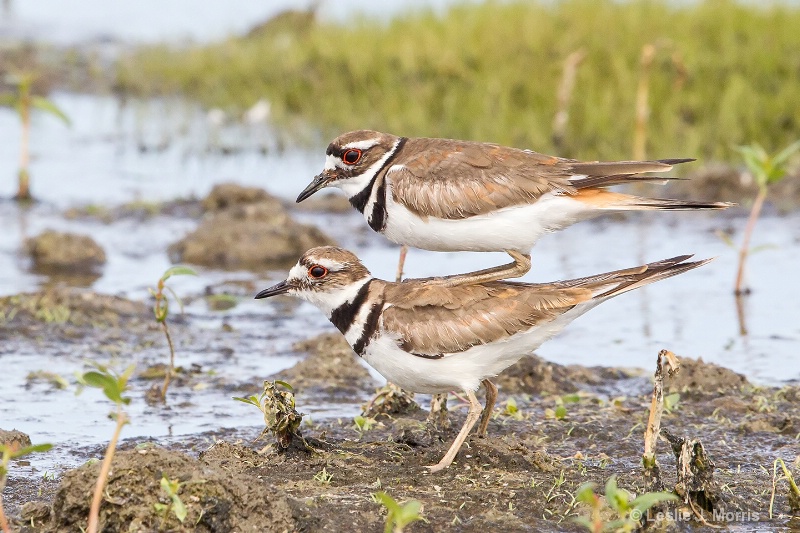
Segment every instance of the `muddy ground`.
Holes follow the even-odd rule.
[[[621,487],[638,494],[647,490],[642,470],[643,436],[652,394],[652,372],[617,368],[562,366],[529,356],[496,378],[500,394],[487,438],[471,437],[449,469],[432,475],[423,468],[440,460],[465,419],[465,405],[456,397],[450,399],[449,429],[427,424],[426,397],[416,398],[423,403],[357,426],[352,418],[326,419],[306,418],[300,429],[311,449],[296,445],[278,452],[270,435],[256,440],[264,427],[224,428],[224,418],[212,417],[219,429],[166,441],[147,438],[123,439],[114,463],[101,510],[103,531],[382,531],[387,511],[372,498],[383,490],[399,501],[419,500],[424,520],[406,528],[410,531],[580,531],[573,519],[590,511],[574,499],[577,489],[587,481],[602,487],[613,474]],[[722,526],[743,530],[800,530],[800,511],[786,481],[777,481],[773,499],[773,462],[780,457],[797,476],[800,467],[800,386],[759,387],[727,369],[685,358],[680,374],[667,382],[668,405],[661,426],[675,436],[700,439],[713,465],[713,482],[706,485],[695,509],[666,509],[680,521],[642,523],[656,529],[703,531]],[[147,303],[52,284],[38,292],[0,298],[0,354],[35,349],[55,356],[75,349],[139,366],[130,386],[144,392],[163,377],[163,338]],[[238,372],[235,378],[214,373],[235,350],[255,352],[272,339],[242,327],[244,322],[265,320],[264,316],[239,315],[216,329],[199,329],[192,324],[197,317],[170,317],[171,332],[180,345],[179,360],[187,352],[203,353],[202,366],[180,368],[170,388],[177,397],[192,399],[195,390],[224,397],[249,395],[260,379],[282,379],[294,385],[298,411],[323,403],[357,407],[378,385],[336,332],[295,344],[293,352],[305,357],[293,367],[270,377]],[[86,463],[75,469],[60,469],[47,476],[18,476],[13,462],[3,497],[14,531],[79,531],[85,524],[95,479],[104,447],[70,443],[67,454]],[[104,213],[111,219],[175,210],[179,216],[199,216],[202,210],[193,202]],[[676,485],[676,460],[668,442],[660,441],[658,455],[663,485],[670,491]],[[177,494],[188,512],[180,523],[161,484],[162,476],[180,483]],[[256,289],[252,282],[231,281],[224,292],[249,299]],[[297,302],[278,300],[279,318],[293,314]],[[212,297],[224,283],[205,294],[190,295],[186,300]],[[75,211],[68,216],[93,217],[99,214]],[[606,508],[601,516],[609,521],[614,515]],[[189,399],[180,413],[192,412]],[[159,416],[170,416],[166,405]]]
[[[255,442],[262,427],[215,430],[160,446],[147,439],[123,440],[112,468],[101,512],[103,531],[381,531],[386,511],[372,499],[382,489],[400,501],[419,500],[425,520],[407,528],[411,531],[579,531],[572,518],[590,512],[573,498],[579,486],[589,480],[602,485],[615,474],[621,487],[638,494],[645,490],[640,459],[652,388],[648,375],[624,369],[564,367],[530,356],[496,379],[501,392],[487,438],[471,437],[450,469],[431,475],[422,467],[438,462],[466,416],[463,403],[451,396],[450,429],[436,429],[426,423],[427,410],[411,408],[400,414],[377,417],[371,428],[358,430],[352,419],[307,420],[300,429],[313,451],[298,445],[278,453],[269,435]],[[681,373],[668,384],[667,394],[675,393],[661,425],[676,436],[701,439],[714,466],[714,483],[707,487],[707,510],[699,510],[707,522],[750,529],[800,528],[800,512],[790,500],[787,482],[778,482],[769,519],[773,460],[781,457],[797,473],[800,432],[800,387],[760,388],[726,369],[686,359]],[[15,531],[77,531],[84,525],[99,464],[91,462],[50,479],[14,477],[13,471],[3,495]],[[327,335],[295,346],[309,355],[295,367],[273,377],[294,381],[298,408],[321,401],[353,402],[355,386],[368,389],[375,384],[337,335]],[[99,330],[84,322],[80,309],[90,299],[59,296],[58,304],[69,308],[73,322],[57,324],[40,321],[32,305],[14,317],[13,331],[44,334],[50,337],[110,334],[123,324],[131,335],[153,335],[152,328],[142,318],[142,309],[113,299],[100,303],[103,313],[119,315]],[[155,506],[171,502],[160,486],[162,475],[181,482],[178,495],[188,511],[182,525],[169,508]],[[665,487],[675,486],[675,459],[669,445],[661,441],[658,456]],[[694,518],[659,526],[675,530],[712,530]],[[73,455],[88,458],[102,455],[102,447],[74,447]],[[183,376],[174,387],[192,387],[191,376]],[[147,387],[145,376],[136,376],[133,387]],[[229,395],[232,385],[211,383]],[[3,334],[21,340],[6,324]],[[176,336],[185,333],[177,323]]]

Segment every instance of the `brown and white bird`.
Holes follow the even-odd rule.
[[[256,299],[283,294],[293,295],[317,306],[343,334],[354,351],[388,380],[409,391],[423,393],[440,393],[463,389],[470,402],[468,416],[456,439],[439,463],[428,468],[434,472],[450,465],[470,431],[481,415],[481,406],[474,393],[482,383],[486,389],[486,401],[478,433],[485,434],[498,390],[489,380],[563,329],[569,322],[607,299],[656,281],[682,273],[705,264],[708,260],[687,262],[688,255],[636,267],[578,279],[541,284],[496,281],[487,283],[447,287],[427,279],[410,279],[398,284],[374,278],[353,253],[337,247],[319,247],[308,250],[290,271],[286,280],[258,293]]]
[[[606,188],[618,184],[663,181],[667,178],[641,174],[668,171],[673,165],[693,159],[668,159],[651,161],[581,162],[488,143],[432,138],[409,138],[368,130],[358,130],[341,135],[328,145],[325,168],[297,197],[299,203],[326,186],[338,187],[348,195],[351,204],[363,214],[371,228],[396,243],[433,251],[505,251],[514,259],[514,263],[448,278],[442,282],[450,285],[488,281],[523,276],[530,268],[530,252],[536,241],[546,233],[562,229],[576,222],[610,212],[638,210],[673,210],[724,209],[732,204],[647,198],[610,191]]]

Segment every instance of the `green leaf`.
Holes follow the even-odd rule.
[[[628,496],[627,491],[619,489],[616,480],[616,476],[612,475],[607,481],[605,487],[605,495],[608,505],[619,514],[623,514],[628,508]]]
[[[374,494],[374,496],[378,502],[382,505],[387,508],[390,513],[396,513],[399,509],[399,505],[389,494],[384,491],[379,492]]]
[[[176,494],[172,496],[173,508],[173,512],[180,522],[183,523],[188,513],[186,507],[180,498]]]
[[[786,147],[773,157],[773,165],[777,167],[783,166],[794,153],[800,150],[800,140],[798,140]]]
[[[596,484],[592,482],[588,482],[581,485],[578,489],[576,493],[576,500],[593,506],[596,500],[596,496],[594,493],[594,489],[596,488]]]
[[[680,394],[676,392],[677,393],[672,393],[664,397],[664,409],[669,412],[676,408],[679,402],[680,398]]]
[[[576,403],[580,402],[581,398],[580,395],[576,394],[568,394],[561,397],[561,398],[564,403]]]
[[[171,276],[186,275],[190,275],[197,276],[196,271],[191,268],[187,266],[180,265],[176,265],[167,269],[163,274],[160,281],[167,281]]]
[[[44,444],[33,445],[21,448],[15,452],[12,452],[12,458],[21,457],[32,453],[45,452],[50,450],[54,446],[50,443],[42,443]]]
[[[259,399],[254,395],[252,395],[248,397],[234,397],[231,399],[238,401],[248,404],[255,405],[255,406],[260,408],[260,404]]]
[[[563,405],[557,405],[554,411],[554,414],[556,419],[563,420],[567,415],[567,410],[565,406]]]
[[[108,374],[95,371],[88,371],[81,376],[81,380],[85,385],[97,388],[103,389],[107,387],[116,387],[116,381]]]
[[[31,96],[31,105],[33,107],[50,114],[62,120],[66,125],[71,126],[71,122],[68,116],[53,102],[41,96]]]
[[[402,506],[395,517],[395,523],[398,528],[402,528],[409,524],[422,519],[422,518],[419,514],[421,507],[421,503],[416,500],[411,500]]]
[[[295,392],[292,386],[287,382],[280,380],[276,380],[273,382],[277,385],[280,385],[285,388],[291,392]]]
[[[631,508],[638,511],[642,515],[655,504],[665,501],[677,501],[679,498],[674,493],[668,492],[651,492],[640,495],[629,504]]]

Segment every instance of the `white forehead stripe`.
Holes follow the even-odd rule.
[[[342,150],[351,149],[355,149],[366,150],[376,145],[380,142],[380,138],[375,138],[371,139],[351,142],[342,146]]]
[[[341,167],[341,159],[332,155],[326,155],[326,161],[324,169],[327,170],[332,170],[339,166]]]
[[[322,266],[331,271],[338,271],[342,269],[345,265],[340,262],[324,258],[318,258],[309,257],[308,259],[313,262],[313,264]]]
[[[298,263],[290,269],[288,279],[300,279],[306,275],[306,268]]]

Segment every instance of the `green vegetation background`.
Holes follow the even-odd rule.
[[[117,79],[121,89],[138,94],[185,94],[208,106],[243,110],[263,97],[270,101],[275,119],[283,125],[310,124],[329,136],[349,129],[372,128],[407,135],[441,136],[491,141],[582,158],[631,158],[637,86],[641,73],[640,58],[644,44],[654,44],[659,48],[651,69],[649,99],[648,156],[731,160],[734,146],[757,139],[768,149],[781,147],[798,138],[800,122],[800,7],[781,4],[712,0],[696,2],[573,0],[548,2],[491,2],[456,6],[439,15],[429,11],[415,11],[383,23],[359,18],[341,23],[307,23],[289,18],[277,19],[252,35],[200,47],[153,47],[137,51],[121,63]],[[552,126],[565,57],[581,48],[588,54],[578,69],[564,146],[554,147]]]

